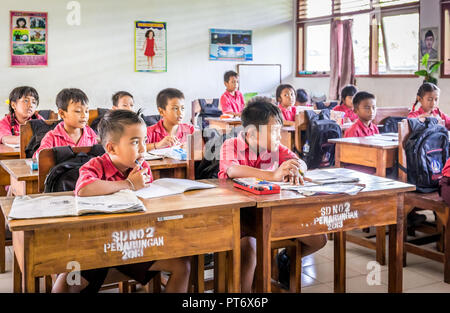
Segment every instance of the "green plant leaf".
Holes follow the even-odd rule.
[[[429,70],[430,74],[434,73],[438,71],[440,66],[443,64],[443,61],[438,61],[434,63],[430,66]]]
[[[419,70],[420,71],[416,71],[414,74],[417,76],[421,76],[425,77],[428,76],[428,72],[425,70]]]
[[[424,54],[421,61],[422,61],[422,65],[426,67],[428,63],[429,58],[429,54],[427,53],[425,54]]]

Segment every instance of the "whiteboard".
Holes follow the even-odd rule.
[[[256,92],[261,95],[274,96],[277,86],[281,84],[281,64],[238,64],[237,69],[239,76],[239,89],[243,94]]]

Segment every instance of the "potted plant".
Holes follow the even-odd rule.
[[[426,68],[415,72],[415,75],[419,77],[424,77],[424,82],[429,82],[435,84],[437,84],[437,80],[438,79],[433,76],[434,73],[438,72],[439,68],[443,63],[443,61],[437,61],[428,66],[429,56],[430,55],[427,53],[423,55],[421,62],[422,66]]]

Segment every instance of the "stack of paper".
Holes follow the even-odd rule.
[[[135,194],[140,197],[145,199],[173,195],[183,193],[190,190],[204,189],[215,188],[215,185],[207,184],[192,180],[185,179],[163,178],[155,181],[151,183],[149,187],[136,191],[135,190]]]
[[[145,207],[132,191],[128,190],[123,190],[114,194],[102,196],[85,197],[65,196],[45,196],[33,198],[26,196],[17,197],[14,199],[8,219],[26,219],[71,216],[76,216],[93,213],[119,213],[145,211]]]

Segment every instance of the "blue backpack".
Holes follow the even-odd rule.
[[[340,126],[334,121],[330,119],[330,111],[326,109],[327,110],[322,110],[320,114],[318,114],[311,110],[304,111],[309,121],[306,137],[306,142],[303,148],[303,157],[309,169],[319,168],[333,166],[335,158],[335,144],[327,142],[330,139],[341,138],[342,134]]]
[[[411,130],[411,134],[404,145],[407,161],[407,170],[400,166],[400,169],[407,173],[407,177],[408,183],[416,185],[416,190],[423,193],[429,193],[439,190],[439,181],[442,176],[442,171],[448,157],[449,140],[447,129],[443,126],[438,124],[437,118],[426,118],[425,122],[422,122],[417,119],[407,119]]]

